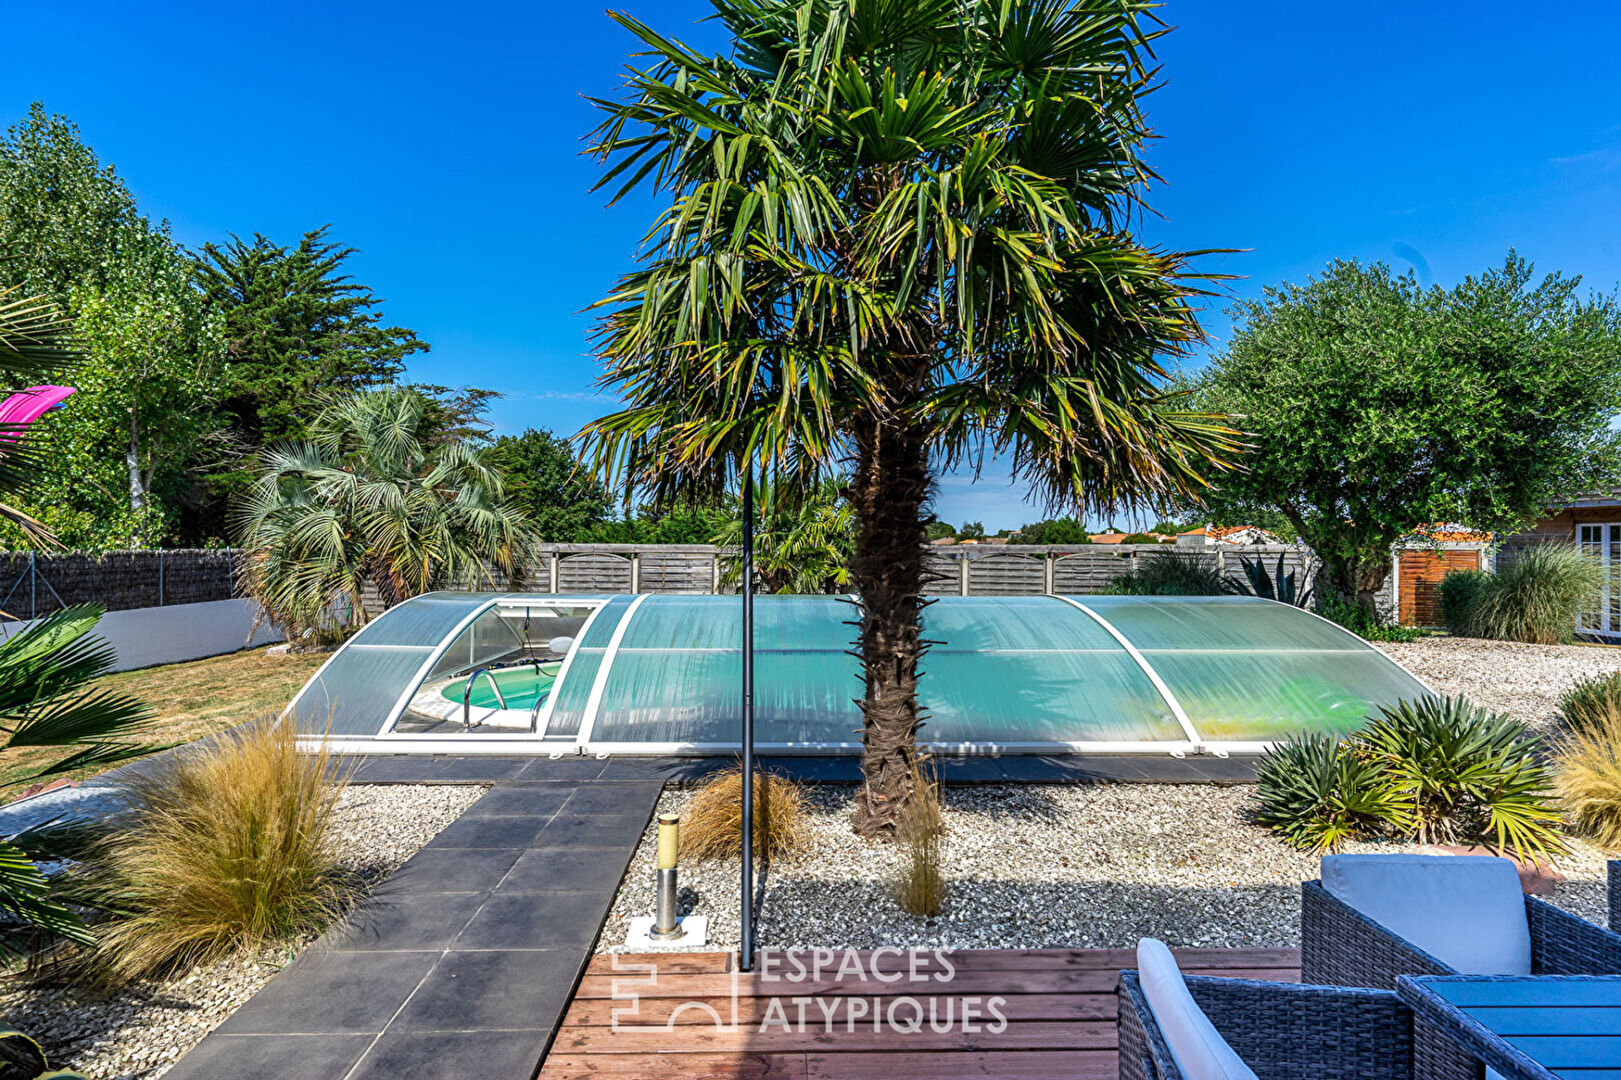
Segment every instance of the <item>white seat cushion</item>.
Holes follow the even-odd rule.
[[[1326,856],[1321,861],[1321,883],[1330,894],[1462,974],[1522,975],[1531,973],[1531,944],[1519,876],[1511,860],[1487,856],[1439,856],[1404,854],[1355,854]]]
[[[1137,948],[1138,975],[1144,995],[1152,1010],[1154,1018],[1183,1076],[1189,1080],[1255,1080],[1255,1073],[1240,1059],[1193,1000],[1177,964],[1169,949],[1159,940],[1143,938]]]

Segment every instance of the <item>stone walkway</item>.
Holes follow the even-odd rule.
[[[489,1080],[526,1080],[536,1074],[663,785],[658,780],[587,777],[524,781],[517,775],[536,762],[489,759],[419,759],[405,763],[407,772],[432,767],[437,782],[473,782],[501,772],[512,772],[375,890],[368,903],[311,947],[177,1064],[170,1080]],[[387,771],[367,761],[354,779],[360,783]]]

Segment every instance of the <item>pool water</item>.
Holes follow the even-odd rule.
[[[553,686],[561,663],[541,664],[538,673],[533,665],[491,671],[505,701],[508,710],[532,710],[537,702],[544,700]],[[482,708],[498,708],[500,704],[488,678],[480,676],[474,685],[470,701],[472,705]],[[443,698],[458,705],[462,703],[466,685],[465,678],[446,685],[441,691]]]

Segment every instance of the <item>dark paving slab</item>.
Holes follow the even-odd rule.
[[[491,1080],[495,1078],[531,1078],[552,1037],[549,1029],[528,1031],[385,1032],[346,1080],[401,1080],[406,1077],[439,1080]]]
[[[663,786],[659,781],[522,780],[496,780],[489,793],[379,886],[369,898],[182,1059],[171,1074],[183,1080],[459,1080],[532,1080],[585,966],[623,875]],[[470,764],[468,774],[513,766],[493,759]],[[391,759],[368,759],[382,774],[403,775]],[[467,759],[446,764],[422,758],[425,765],[444,764],[440,776],[454,775]]]
[[[165,1076],[174,1080],[326,1080],[345,1077],[376,1040],[374,1034],[312,1035],[228,1035],[216,1031],[180,1059]]]

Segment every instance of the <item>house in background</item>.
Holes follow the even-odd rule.
[[[1621,641],[1621,488],[1600,492],[1584,494],[1563,505],[1548,508],[1543,519],[1527,531],[1502,538],[1496,558],[1499,569],[1511,561],[1520,549],[1539,542],[1558,541],[1573,543],[1600,562],[1605,571],[1606,585],[1589,610],[1578,617],[1576,629],[1579,634],[1605,641]]]
[[[1221,545],[1243,546],[1282,543],[1278,538],[1260,528],[1246,525],[1234,526],[1219,526],[1208,524],[1176,535],[1175,542],[1178,546],[1190,546],[1199,547]]]

